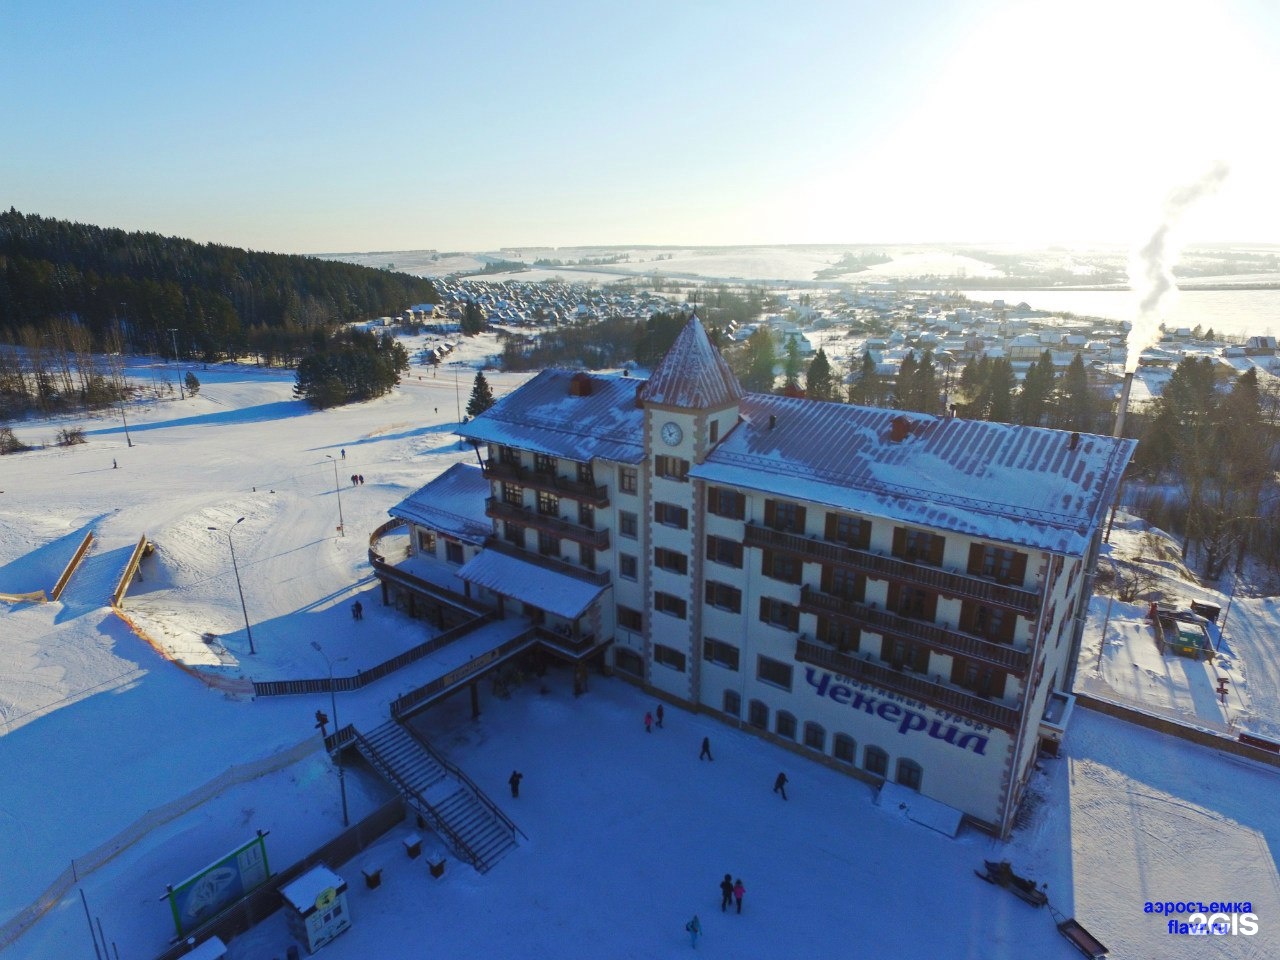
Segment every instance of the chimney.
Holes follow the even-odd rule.
[[[890,433],[889,438],[891,442],[897,443],[903,441],[911,433],[911,422],[906,416],[898,415],[893,418],[890,424]]]
[[[1080,435],[1078,432],[1074,432],[1070,435],[1069,442],[1069,450],[1074,451],[1077,449],[1080,441]]]
[[[769,429],[771,430],[775,428],[777,423],[777,419],[776,415],[771,414],[769,418]]]
[[[1125,374],[1123,385],[1120,395],[1116,419],[1112,437],[1118,438],[1122,437],[1132,383],[1134,374],[1131,370]]]

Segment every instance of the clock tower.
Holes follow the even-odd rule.
[[[646,506],[646,589],[645,632],[650,684],[682,700],[695,703],[698,698],[700,666],[702,551],[701,510],[695,509],[705,495],[702,484],[689,478],[689,468],[700,462],[737,423],[743,390],[724,359],[712,343],[698,318],[693,315],[636,398],[645,409],[644,426],[648,502]]]

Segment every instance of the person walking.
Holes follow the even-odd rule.
[[[114,457],[113,460],[113,469],[118,469],[118,465],[117,461]]]
[[[362,620],[363,609],[362,604],[358,599],[352,606],[352,612],[353,620],[358,621]]]
[[[733,897],[734,883],[731,875],[726,873],[723,879],[719,885],[722,893],[722,901],[721,906],[722,912],[725,912]]]
[[[511,789],[511,794],[513,798],[518,798],[520,783],[524,775],[517,770],[514,769],[508,781]]]
[[[701,746],[699,757],[700,762],[704,758],[710,761],[713,761],[709,740],[709,736],[704,736]]]
[[[360,485],[364,485],[365,481],[365,479],[363,475],[358,475],[359,486]]]
[[[780,772],[777,776],[773,788],[773,792],[780,793],[783,799],[787,800],[785,788],[788,779],[785,772]]]
[[[653,717],[650,712],[646,712],[644,719],[644,724],[646,733],[652,733]]]
[[[663,728],[664,714],[664,708],[661,703],[657,705],[656,712],[656,725],[659,729]]]
[[[745,892],[745,887],[740,877],[735,882],[733,888],[733,893],[736,903],[737,914],[741,914],[742,910],[742,903]]]
[[[691,920],[685,925],[685,929],[690,933],[691,941],[691,945],[696,948],[697,941],[702,931],[699,917],[695,914]]]
[[[345,448],[344,448],[340,450],[341,456],[341,460],[345,460],[346,456],[345,452]]]

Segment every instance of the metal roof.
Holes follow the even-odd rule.
[[[460,568],[457,575],[461,579],[562,617],[574,619],[581,615],[606,588],[538,565],[493,549],[486,549]]]
[[[743,398],[743,390],[720,352],[713,346],[695,313],[690,318],[640,393],[643,402],[692,409],[714,409],[724,407]]]
[[[388,511],[391,516],[424,526],[455,537],[462,541],[478,545],[492,532],[492,522],[484,515],[485,499],[490,495],[490,484],[479,467],[468,463],[455,463],[446,471],[423,487],[411,494]]]

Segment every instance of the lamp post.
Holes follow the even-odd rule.
[[[127,418],[125,414],[125,404],[124,400],[121,400],[120,407],[122,416],[122,420],[124,427],[124,431],[126,436],[127,446],[131,448],[132,444],[131,438],[128,431],[127,422]]]
[[[310,645],[325,659],[329,673],[332,717],[336,735],[341,730],[336,703],[336,696],[334,685],[333,664],[318,642],[313,640]],[[335,763],[337,767],[341,798],[343,821],[344,827],[349,826],[349,820],[347,800],[345,789],[344,769],[339,751],[335,758]]]
[[[171,335],[174,353],[175,367],[178,367],[178,351],[176,337],[177,328],[168,328]],[[182,379],[179,376],[178,380],[180,388],[180,399],[185,400],[185,391]]]
[[[229,529],[221,531],[217,526],[209,526],[208,529],[215,531],[225,532],[228,540],[239,597],[242,608],[251,655],[256,654],[249,620],[246,607],[235,554],[232,536],[232,529],[246,518],[240,517]]]
[[[340,522],[338,528],[341,536],[345,538],[345,525],[342,512],[341,499],[340,493],[341,487],[339,481],[337,469],[337,460],[331,455],[325,454],[326,458],[331,460],[333,464],[335,475],[335,491],[337,495]]]

